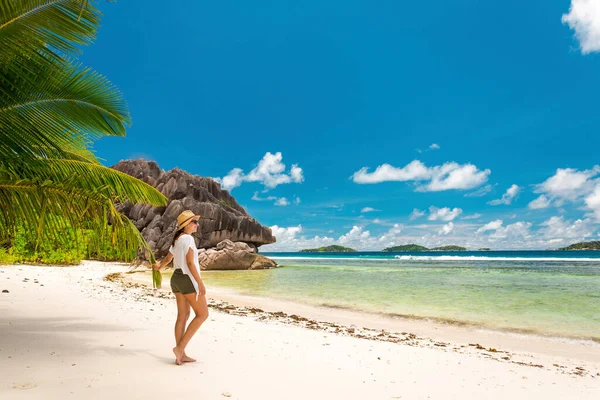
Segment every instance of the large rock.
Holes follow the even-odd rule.
[[[201,248],[211,248],[226,240],[233,242],[243,242],[254,251],[262,245],[272,243],[276,240],[269,228],[261,225],[245,211],[226,190],[222,190],[219,184],[212,179],[190,174],[177,168],[167,172],[161,170],[155,162],[143,160],[125,160],[111,167],[137,178],[155,187],[169,199],[166,207],[154,207],[147,205],[126,203],[117,205],[118,210],[128,216],[146,239],[158,258],[166,256],[176,228],[176,217],[183,211],[188,209],[201,216],[198,232],[194,234],[197,246]],[[252,263],[258,259],[253,251]],[[242,254],[237,258],[241,263]]]
[[[224,240],[217,245],[216,248],[199,252],[199,262],[202,269],[211,270],[229,270],[252,269],[265,269],[277,267],[275,262],[261,255],[257,254],[253,248],[242,242],[233,242],[229,240]]]

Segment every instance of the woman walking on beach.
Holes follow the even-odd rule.
[[[160,270],[174,260],[174,272],[171,279],[171,287],[177,302],[177,317],[175,325],[175,333],[176,345],[173,349],[176,359],[176,364],[180,365],[186,362],[192,362],[196,361],[185,353],[186,346],[208,316],[208,309],[205,295],[206,289],[200,277],[200,269],[198,261],[198,253],[192,233],[197,232],[200,216],[187,209],[181,213],[177,219],[178,227],[168,254],[159,262],[154,265],[154,269]],[[195,311],[195,318],[185,327],[190,315],[190,307]]]

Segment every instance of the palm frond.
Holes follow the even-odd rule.
[[[84,232],[94,232],[101,236],[98,243],[109,241],[115,248],[132,251],[140,247],[148,249],[148,245],[132,222],[115,209],[114,202],[125,201],[164,205],[167,201],[156,189],[132,177],[101,165],[89,147],[93,140],[103,136],[124,136],[126,126],[131,124],[128,108],[119,90],[100,74],[70,59],[79,53],[82,46],[89,44],[95,39],[101,15],[90,0],[0,0],[0,238],[13,237],[17,226],[25,230],[28,238],[37,243],[50,238],[57,242],[75,240]]]
[[[51,52],[55,50],[63,54],[72,55],[80,53],[80,47],[91,43],[95,39],[101,16],[99,10],[93,5],[94,1],[80,0],[0,0],[0,48],[4,50],[0,54],[0,60],[11,53],[17,52],[24,53]]]
[[[0,173],[0,202],[3,206],[0,215],[0,237],[7,237],[14,234],[14,227],[18,225],[26,228],[25,234],[33,241],[52,240],[58,243],[74,240],[66,232],[79,236],[88,229],[106,236],[101,241],[109,240],[111,245],[121,252],[125,253],[134,251],[141,247],[147,250],[148,246],[138,230],[129,219],[118,212],[110,199],[88,190],[80,189],[68,189],[56,185],[52,182],[26,179],[16,181]]]
[[[27,71],[15,71],[15,66],[22,63],[27,64],[27,56],[14,56],[15,63],[8,64],[0,64],[0,139],[0,157],[18,156],[31,158],[41,155],[51,157],[62,149],[78,142],[83,150],[96,138],[109,135],[125,136],[125,127],[131,123],[127,105],[120,91],[103,76],[79,63],[63,61],[52,64],[30,64]]]
[[[155,206],[165,206],[168,199],[155,188],[136,178],[122,172],[98,164],[70,159],[38,159],[23,163],[17,163],[3,164],[0,160],[0,176],[4,175],[8,179],[15,181],[25,181],[42,186],[50,184],[67,192],[72,190],[81,193],[88,193],[90,197],[99,196],[119,202],[146,203]]]

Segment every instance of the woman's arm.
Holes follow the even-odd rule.
[[[186,261],[189,269],[194,279],[198,283],[199,295],[206,295],[206,290],[204,285],[200,277],[195,263],[194,256],[194,251],[189,247],[186,257]]]
[[[163,268],[171,262],[173,258],[173,254],[169,252],[161,261],[156,263],[153,265],[153,269],[159,270]]]

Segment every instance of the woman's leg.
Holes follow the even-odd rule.
[[[176,356],[176,363],[180,365],[183,363],[183,358],[185,354],[185,349],[191,339],[203,323],[208,317],[208,310],[206,298],[204,295],[199,295],[196,301],[196,293],[183,295],[195,313],[195,318],[191,321],[181,339],[173,350]]]
[[[177,305],[177,319],[175,325],[175,334],[176,344],[179,344],[184,334],[186,325],[190,315],[190,305],[185,298],[183,294],[179,292],[175,294]]]
[[[180,343],[185,331],[186,325],[190,315],[190,305],[182,293],[176,291],[175,295],[177,303],[177,318],[174,329],[175,333],[176,345]],[[195,362],[196,360],[188,356],[184,353],[182,360],[184,362]]]

